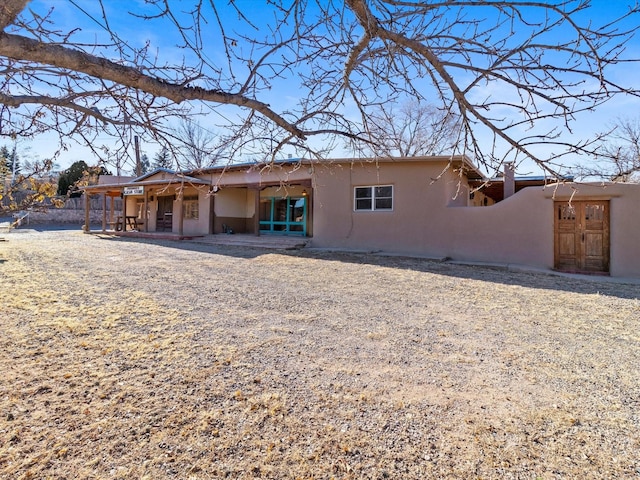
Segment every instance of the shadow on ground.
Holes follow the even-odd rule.
[[[92,235],[104,241],[159,245],[168,248],[249,259],[270,254],[361,264],[431,273],[439,275],[548,290],[553,290],[587,294],[597,294],[628,299],[640,299],[640,280],[613,278],[601,276],[573,275],[549,271],[514,271],[501,266],[467,265],[421,258],[401,256],[391,256],[375,253],[364,253],[316,250],[312,249],[286,250],[267,249],[252,246],[199,244],[193,241],[122,237],[97,233]],[[42,225],[13,230],[12,235],[21,231],[28,232],[81,231],[77,225],[64,225],[60,226]]]
[[[640,281],[633,279],[624,279],[599,276],[573,275],[549,271],[511,271],[505,267],[495,266],[466,265],[420,258],[400,256],[389,256],[372,253],[361,253],[330,251],[321,251],[310,249],[286,250],[276,250],[253,247],[220,245],[204,245],[187,241],[179,241],[144,239],[135,239],[120,237],[101,237],[113,241],[159,244],[170,248],[250,259],[269,254],[362,264],[367,264],[380,267],[403,269],[474,280],[548,290],[554,290],[587,294],[596,294],[629,299],[640,299]]]

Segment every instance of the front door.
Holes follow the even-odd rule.
[[[554,202],[555,212],[555,269],[572,272],[609,272],[609,201],[588,201]]]
[[[173,195],[169,196],[157,196],[158,203],[156,223],[156,230],[159,231],[172,230],[173,206],[174,196]]]

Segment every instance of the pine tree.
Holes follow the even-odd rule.
[[[153,161],[153,168],[156,169],[160,168],[171,169],[173,168],[173,160],[171,157],[167,148],[163,148],[155,154]]]
[[[149,158],[146,154],[142,154],[140,159],[141,173],[143,175],[147,173],[151,170],[151,164]]]
[[[20,174],[21,167],[19,157],[17,153],[17,149],[15,144],[11,150],[5,145],[0,148],[0,161],[3,167],[6,167],[10,175],[14,178]]]

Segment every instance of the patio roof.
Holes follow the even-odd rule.
[[[81,187],[81,189],[89,193],[108,192],[116,192],[119,194],[125,187],[152,186],[161,185],[166,186],[179,184],[182,185],[211,185],[211,182],[205,179],[197,178],[179,173],[174,172],[166,169],[159,169],[155,171],[137,178],[118,178],[118,181],[113,183],[106,183]],[[158,173],[162,174],[157,178],[150,178]]]

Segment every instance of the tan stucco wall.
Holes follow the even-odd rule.
[[[249,192],[247,188],[223,188],[215,195],[215,214],[220,217],[229,217],[248,218],[252,216],[255,209],[253,198],[254,198],[253,192]]]
[[[198,176],[208,181],[214,186],[218,186],[222,189],[229,186],[259,186],[263,184],[271,184],[275,183],[287,185],[300,180],[308,180],[312,176],[313,168],[306,165],[298,166],[283,166],[276,165],[260,169],[248,168],[245,170],[227,170],[223,173],[217,172]]]
[[[310,186],[312,246],[361,250],[382,251],[460,260],[533,266],[550,269],[554,267],[554,199],[568,199],[573,193],[574,199],[601,198],[610,200],[610,271],[613,276],[640,277],[640,185],[568,185],[526,188],[499,203],[484,207],[474,206],[482,203],[482,194],[470,201],[466,178],[446,169],[446,161],[418,161],[414,160],[372,163],[354,162],[277,167],[260,171],[253,169],[211,173],[201,177],[221,187],[214,200],[216,217],[227,218],[233,217],[250,218],[255,214],[255,194],[259,189],[262,196],[299,195],[305,187],[299,186],[283,187],[278,184],[301,182]],[[354,211],[354,186],[394,185],[394,211]],[[201,220],[205,219],[208,204],[201,206]]]
[[[209,233],[210,200],[207,187],[202,187],[198,188],[186,188],[183,195],[187,197],[198,195],[198,219],[183,219],[183,233],[186,235],[204,235]],[[174,231],[178,231],[179,226],[178,224],[179,220],[174,214],[173,224]],[[174,202],[174,211],[177,212],[180,207],[179,199]]]
[[[489,207],[469,207],[468,193],[459,191],[459,178],[452,172],[445,173],[437,181],[433,181],[441,172],[442,166],[411,163],[388,163],[316,171],[314,194],[314,235],[311,245],[320,247],[374,250],[430,256],[438,258],[447,257],[459,260],[524,265],[545,268],[554,268],[554,198],[568,198],[573,193],[576,200],[590,198],[611,198],[610,272],[613,276],[640,277],[640,214],[636,210],[640,203],[640,185],[613,185],[606,188],[596,185],[579,185],[526,188],[503,201]],[[394,184],[394,211],[355,212],[353,208],[353,186]]]
[[[404,163],[374,165],[370,164],[347,166],[329,171],[318,170],[314,195],[314,245],[418,253],[431,253],[441,256],[446,246],[441,230],[447,220],[445,212],[448,204],[466,204],[466,194],[457,194],[459,179],[453,172],[445,172],[439,179],[434,181],[442,172],[443,165],[424,165]],[[353,187],[370,185],[394,185],[394,210],[390,211],[355,212],[353,205]],[[424,252],[427,246],[431,252]]]

